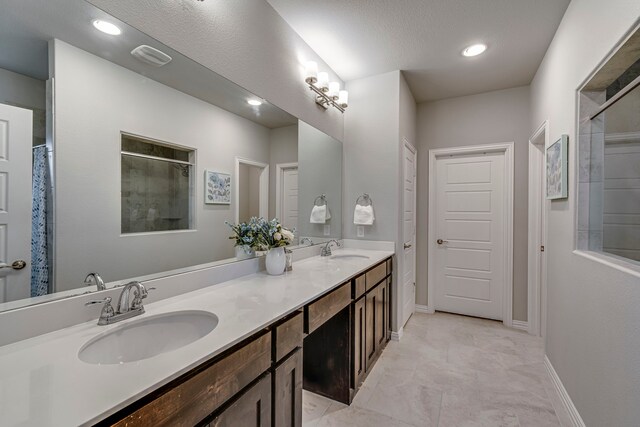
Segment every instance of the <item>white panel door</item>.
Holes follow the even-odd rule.
[[[505,253],[503,234],[505,217],[504,194],[505,183],[504,153],[450,156],[436,159],[436,178],[435,235],[430,237],[437,240],[435,259],[435,310],[502,320],[503,308]]]
[[[10,265],[15,261],[25,260],[27,266],[19,270],[8,268],[0,268],[0,303],[30,297],[31,265],[31,212],[32,196],[32,111],[21,108],[0,104],[0,266]]]
[[[282,210],[281,208],[282,216],[280,219],[281,223],[288,229],[298,229],[298,168],[291,168],[289,169],[284,169],[282,179]]]
[[[402,292],[403,304],[403,326],[415,310],[415,290],[416,274],[415,268],[416,260],[415,244],[416,238],[415,213],[416,207],[416,155],[415,148],[405,143],[403,161],[404,165],[403,208],[403,263],[402,280],[403,288]]]

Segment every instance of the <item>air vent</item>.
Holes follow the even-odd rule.
[[[159,67],[165,65],[173,59],[168,55],[159,50],[147,45],[141,45],[132,50],[131,53],[134,57],[148,64]]]

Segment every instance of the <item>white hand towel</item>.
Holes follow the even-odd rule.
[[[373,206],[363,206],[358,204],[355,206],[354,217],[354,224],[359,225],[373,225],[375,218],[373,208]]]
[[[315,224],[325,224],[327,219],[328,210],[326,205],[319,206],[314,206],[311,213],[310,219],[310,223]]]

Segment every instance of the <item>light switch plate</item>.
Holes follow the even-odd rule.
[[[364,237],[364,226],[357,226],[357,237]]]
[[[330,231],[330,225],[324,225],[324,236],[330,236],[331,232]]]

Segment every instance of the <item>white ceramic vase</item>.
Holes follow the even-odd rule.
[[[285,267],[285,263],[286,259],[284,247],[277,247],[269,250],[266,255],[266,267],[268,274],[273,275],[280,275],[284,273]]]
[[[236,257],[238,260],[242,260],[251,258],[255,257],[255,251],[248,245],[237,245],[239,246],[235,246],[235,253]]]

